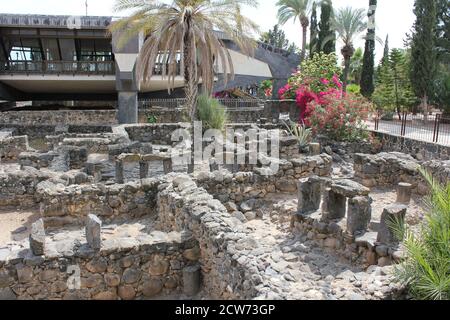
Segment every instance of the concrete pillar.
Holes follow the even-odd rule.
[[[44,223],[42,219],[40,219],[31,225],[31,233],[29,237],[30,244],[30,248],[34,255],[39,256],[40,256],[44,255],[45,247],[45,234]]]
[[[133,124],[138,123],[138,95],[137,91],[119,91],[118,96],[118,120],[119,124]]]
[[[116,160],[115,173],[115,177],[116,183],[121,184],[125,183],[124,182],[124,166],[122,161],[120,160]]]
[[[371,201],[370,197],[359,196],[349,199],[348,205],[347,224],[347,232],[352,235],[354,235],[359,232],[363,232],[367,230],[369,226],[371,219],[372,214],[371,205]]]
[[[100,219],[96,216],[91,214],[89,214],[86,221],[86,226],[85,230],[86,234],[86,239],[88,244],[92,249],[96,250],[100,250],[101,248],[101,229],[102,223]]]
[[[404,239],[398,239],[392,227],[397,225],[398,223],[403,224],[404,222],[407,210],[407,206],[400,204],[394,204],[384,209],[382,214],[377,238],[377,242],[385,244],[396,244]]]
[[[140,179],[144,179],[148,177],[149,166],[149,162],[147,161],[141,161],[139,162],[140,168]]]
[[[183,269],[183,275],[184,293],[189,296],[194,296],[200,291],[201,275],[201,269],[199,265],[194,265],[196,266],[190,266]]]
[[[412,185],[408,183],[399,183],[398,187],[397,188],[397,200],[396,202],[401,204],[408,205],[410,204],[412,195]]]

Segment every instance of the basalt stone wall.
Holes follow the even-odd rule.
[[[11,137],[7,137],[3,139],[0,139],[0,159],[13,160],[17,160],[19,155],[21,152],[29,150],[28,136],[13,136]]]
[[[132,141],[137,141],[145,143],[149,143],[150,142],[154,144],[171,145],[175,144],[171,140],[172,134],[175,130],[180,129],[188,129],[190,125],[186,124],[149,124],[145,125],[128,125],[124,127],[129,136]]]
[[[248,258],[246,254],[257,247],[248,230],[235,222],[220,201],[216,200],[202,188],[198,187],[188,175],[169,175],[167,187],[159,193],[158,198],[159,226],[166,231],[189,231],[199,243],[200,251],[190,253],[198,255],[202,273],[202,286],[204,291],[210,297],[216,299],[250,299],[258,296],[259,292],[257,286],[261,284],[261,277],[257,275],[258,271],[257,261]]]
[[[117,221],[120,222],[149,215],[154,214],[156,201],[157,187],[160,182],[154,179],[145,179],[140,181],[124,184],[126,185],[106,185],[102,184],[80,185],[73,185],[65,186],[61,184],[56,184],[49,181],[44,181],[37,186],[37,192],[41,207],[41,214],[43,215],[46,227],[57,227],[67,225],[82,225],[85,219],[88,214],[94,214],[98,216],[105,222]]]
[[[376,136],[379,137],[382,143],[382,151],[387,152],[392,152],[394,151],[407,153],[411,155],[415,158],[420,161],[435,160],[450,160],[450,147],[448,146],[421,141],[416,140],[387,134],[378,132],[375,132]]]
[[[149,234],[142,234],[134,238],[124,238],[105,240],[100,251],[93,251],[85,244],[80,245],[85,239],[70,239],[52,240],[47,237],[45,256],[34,256],[29,249],[17,250],[0,249],[0,299],[64,300],[113,300],[120,299],[124,300],[154,298],[183,293],[183,268],[193,263],[182,254],[187,250],[191,250],[195,244],[191,241],[184,241],[179,233],[166,234],[161,232],[153,232]]]
[[[9,206],[13,206],[23,208],[28,208],[36,206],[38,204],[38,200],[36,196],[37,184],[50,178],[49,175],[33,168],[29,167],[26,167],[22,170],[9,170],[6,172],[0,174],[0,207]]]
[[[450,161],[444,161],[434,160],[421,163],[408,154],[394,152],[389,153],[382,153],[374,155],[360,154],[355,154],[354,161],[355,177],[364,185],[368,187],[383,186],[396,186],[398,183],[403,182],[412,184],[414,192],[421,194],[427,194],[429,189],[427,184],[419,171],[421,166],[429,172],[438,181],[443,184],[449,183],[450,175]]]
[[[312,175],[325,176],[330,176],[331,170],[332,158],[325,154],[317,156],[312,156],[301,158],[288,160],[280,160],[279,171],[273,175],[265,175],[266,171],[262,168],[254,168],[252,172],[240,172],[232,174],[227,171],[217,171],[210,173],[202,172],[197,177],[197,183],[218,199],[223,203],[232,201],[237,204],[252,199],[264,198],[268,193],[283,192],[296,192],[298,179]]]
[[[100,125],[98,124],[110,125],[117,124],[116,115],[116,110],[49,110],[47,111],[18,111],[0,112],[0,123],[7,124],[38,125],[46,124],[49,125],[60,125],[64,124],[69,125]]]
[[[28,136],[29,140],[34,139],[43,139],[47,136],[57,135],[61,133],[86,134],[93,133],[91,134],[102,133],[111,133],[112,129],[110,125],[65,125],[64,123],[58,124],[35,124],[31,125],[15,123],[0,123],[0,130],[4,129],[8,130],[12,130],[14,136]]]

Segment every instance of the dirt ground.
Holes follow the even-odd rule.
[[[40,215],[38,210],[33,210],[19,211],[12,209],[2,209],[0,212],[0,247],[12,242],[19,242],[25,239],[27,239],[30,233],[31,225],[34,222],[39,219]]]

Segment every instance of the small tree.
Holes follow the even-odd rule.
[[[369,0],[368,23],[368,31],[366,37],[365,48],[363,60],[362,74],[360,83],[361,89],[361,94],[367,98],[371,97],[374,91],[374,70],[375,48],[375,17],[377,2],[377,0]]]
[[[378,108],[388,112],[396,110],[400,120],[402,109],[406,108],[410,108],[415,104],[416,100],[408,74],[409,66],[409,60],[405,51],[398,49],[392,49],[386,60],[380,64],[378,71],[377,84],[373,97],[373,101]]]
[[[415,93],[421,100],[422,108],[426,122],[428,114],[428,100],[432,93],[434,76],[436,68],[436,59],[435,42],[437,19],[436,0],[415,0],[414,8],[414,12],[416,16],[416,20],[414,24],[411,45],[412,62],[411,71],[411,80]]]

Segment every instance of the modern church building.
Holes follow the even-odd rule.
[[[140,99],[159,98],[182,98],[183,77],[181,71],[175,82],[176,89],[170,96],[166,88],[167,80],[161,77],[162,65],[156,65],[155,74],[149,83],[137,83],[134,74],[136,60],[144,40],[143,36],[137,37],[121,48],[117,46],[117,36],[109,34],[107,30],[113,19],[112,17],[100,17],[86,16],[82,17],[0,14],[0,101],[115,101],[119,111],[118,116],[120,123],[133,123],[137,121],[137,112]],[[283,84],[294,69],[298,66],[300,59],[298,55],[291,53],[260,43],[253,57],[243,55],[232,41],[219,32],[217,33],[230,51],[235,71],[235,78],[226,85],[221,81],[220,65],[217,70],[216,92],[235,87],[243,87],[269,79],[274,79],[276,88]]]

